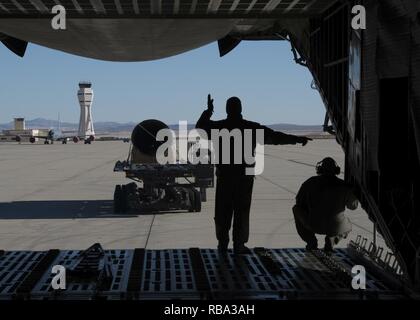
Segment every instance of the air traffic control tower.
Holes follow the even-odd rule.
[[[78,134],[79,137],[82,138],[90,137],[95,135],[93,124],[91,109],[93,99],[93,95],[92,84],[89,82],[79,82],[78,98],[81,110],[80,115]]]

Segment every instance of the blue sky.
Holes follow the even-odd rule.
[[[62,122],[78,122],[79,108],[76,94],[79,80],[92,80],[95,96],[92,110],[95,121],[137,122],[149,118],[156,118],[168,123],[175,123],[179,120],[196,121],[206,104],[207,93],[211,93],[215,101],[215,119],[224,117],[225,101],[230,96],[236,95],[242,99],[244,118],[266,124],[281,123],[310,124],[322,124],[325,113],[325,109],[317,91],[310,88],[312,77],[307,69],[294,63],[289,44],[285,42],[243,42],[233,51],[223,58],[219,57],[216,43],[170,58],[148,62],[122,63],[98,61],[68,54],[35,45],[30,45],[23,60],[10,52],[4,47],[0,45],[0,123],[9,122],[13,117],[20,116],[30,119],[41,117],[54,120],[60,112]]]

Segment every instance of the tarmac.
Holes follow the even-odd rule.
[[[115,185],[129,182],[122,173],[112,172],[115,161],[127,159],[129,145],[120,141],[96,141],[89,145],[69,143],[65,146],[58,142],[52,145],[0,143],[0,250],[84,249],[97,242],[107,249],[129,249],[136,248],[159,249],[199,247],[204,248],[215,248],[217,244],[214,232],[214,189],[208,189],[208,201],[203,203],[201,213],[182,212],[159,214],[114,214],[112,199]],[[305,245],[296,232],[291,209],[297,192],[302,182],[315,174],[315,164],[325,156],[330,156],[336,159],[343,169],[344,154],[334,139],[313,140],[306,146],[265,146],[265,169],[263,174],[256,177],[251,210],[251,230],[248,245],[252,247],[281,248],[299,248]],[[353,230],[348,239],[341,242],[339,246],[345,247],[348,241],[358,235],[373,240],[373,225],[361,207],[347,213],[353,224]],[[382,238],[378,235],[378,245],[384,245]],[[320,245],[324,244],[321,236]]]

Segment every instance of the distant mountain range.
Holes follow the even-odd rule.
[[[94,126],[96,133],[101,134],[105,133],[124,132],[131,132],[137,123],[133,122],[126,123],[122,123],[105,121],[106,122],[94,122]],[[317,133],[322,131],[322,125],[301,125],[282,123],[277,124],[272,124],[267,126],[275,130],[292,132],[290,131],[300,131]],[[42,118],[37,118],[35,119],[26,121],[26,128],[58,128],[58,120],[50,120]],[[79,125],[75,123],[61,122],[60,125],[62,130],[77,130]],[[8,123],[0,124],[0,130],[9,129],[13,129],[13,121]],[[175,124],[168,126],[172,129],[177,129],[179,125]],[[192,124],[187,127],[191,129],[195,126]]]
[[[132,122],[128,123],[124,123],[110,122],[106,121],[104,122],[94,122],[94,128],[97,133],[106,133],[119,132],[130,131],[134,128],[137,123]],[[42,118],[37,118],[32,120],[26,120],[26,127],[30,129],[31,128],[52,128],[57,129],[59,125],[58,120],[50,120]],[[65,131],[78,130],[78,123],[61,122],[60,125],[61,129]],[[8,123],[0,124],[0,130],[8,129],[12,129],[14,125],[12,121]]]

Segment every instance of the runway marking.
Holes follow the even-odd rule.
[[[152,229],[153,225],[155,220],[156,214],[154,214],[150,225],[149,228],[149,229],[146,240],[144,247],[146,249],[148,244]]]
[[[263,175],[259,175],[255,177],[260,178],[261,178],[274,185],[281,189],[286,191],[294,195],[296,195],[296,192],[293,191],[275,182],[268,178]]]
[[[260,153],[258,154],[262,154],[266,156],[281,160],[283,160],[291,162],[308,166],[312,167],[316,167],[316,165],[307,163],[305,162],[297,161],[299,160],[287,159],[282,157],[276,156],[272,154],[268,153]]]
[[[287,153],[292,153],[302,155],[315,156],[319,155],[320,156],[324,156],[325,153],[319,153],[321,154],[316,153],[312,153],[299,151],[293,150],[288,150],[284,152]],[[264,148],[268,150],[277,151],[277,149],[273,148],[272,148],[265,146]]]
[[[287,159],[287,161],[295,163],[300,164],[311,167],[316,167],[316,165],[311,164],[303,162],[296,160],[291,159]]]
[[[268,156],[276,159],[283,160],[290,162],[307,166],[312,167],[316,167],[316,165],[309,163],[296,160],[292,159],[288,159],[277,156],[267,153],[265,153],[265,156]]]
[[[309,163],[292,159],[288,159],[277,156],[267,153],[265,153],[265,156],[268,156],[276,159],[283,160],[290,162],[307,166],[315,168],[316,166],[316,165]],[[343,171],[341,171],[340,174],[343,174]]]
[[[307,166],[314,167],[315,169],[316,165],[310,164],[303,162],[295,160],[290,159],[290,160],[287,161],[293,162],[299,164],[305,165]],[[344,172],[342,171],[340,171],[340,174],[344,174]]]

